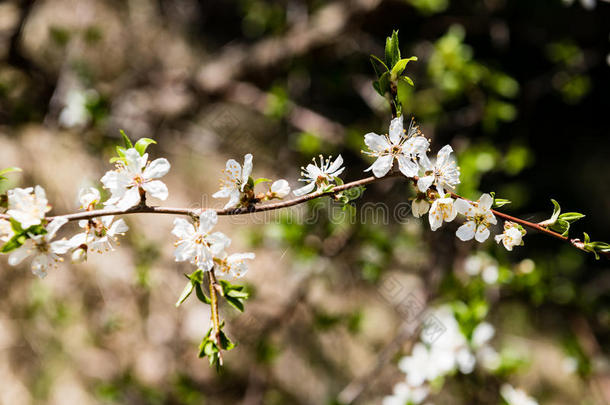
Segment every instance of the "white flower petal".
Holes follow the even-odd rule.
[[[413,161],[409,158],[403,155],[399,155],[397,158],[399,165],[399,171],[407,177],[412,177],[417,175],[419,168],[416,162]]]
[[[490,232],[486,225],[479,225],[476,231],[475,238],[477,241],[481,243],[488,239]]]
[[[18,248],[11,252],[8,259],[8,265],[15,266],[19,264],[33,252],[31,248],[31,242],[26,241],[26,243]]]
[[[379,178],[385,176],[389,172],[392,167],[393,161],[393,156],[390,155],[380,156],[369,168],[364,171],[372,170],[374,175]]]
[[[331,165],[327,170],[328,173],[333,173],[337,171],[341,167],[343,163],[343,159],[341,155],[338,155],[334,162]]]
[[[173,223],[174,227],[171,232],[172,234],[180,239],[188,239],[195,233],[195,229],[192,223],[183,218],[176,218]]]
[[[378,152],[383,152],[391,148],[391,146],[387,141],[386,137],[373,133],[367,133],[364,137],[364,141],[367,146],[371,151]]]
[[[432,184],[434,180],[434,176],[429,175],[431,176],[428,176],[420,177],[417,183],[418,188],[421,192],[425,192],[429,189]]]
[[[489,210],[492,206],[493,202],[493,198],[488,194],[483,194],[480,198],[478,202],[478,207],[483,210]]]
[[[465,200],[459,198],[455,200],[454,205],[458,213],[459,213],[468,217],[472,216],[474,212],[474,208],[470,203]]]
[[[474,221],[469,221],[459,227],[457,231],[456,230],[456,235],[460,240],[465,241],[471,240],[474,237],[475,233],[476,225]]]
[[[218,220],[217,213],[213,210],[209,209],[204,211],[200,215],[199,219],[200,221],[198,231],[203,234],[207,233],[217,224]]]
[[[148,192],[151,197],[156,198],[162,200],[166,200],[168,196],[168,189],[166,185],[162,181],[158,180],[149,181],[144,183],[141,187],[147,192]]]
[[[402,116],[392,119],[389,129],[389,134],[390,140],[394,145],[398,144],[402,136],[404,135],[403,116]]]
[[[147,180],[160,178],[166,175],[170,171],[171,166],[167,159],[163,158],[159,158],[151,162],[145,169],[142,175],[143,178]]]
[[[132,187],[126,191],[122,198],[116,203],[116,209],[123,211],[137,205],[140,201],[140,195],[138,187]]]
[[[253,158],[252,154],[246,154],[244,158],[244,163],[243,167],[241,180],[242,182],[242,186],[241,190],[243,191],[243,189],[249,178],[252,172],[253,166]]]
[[[293,191],[294,196],[302,196],[308,194],[312,192],[316,186],[315,182],[311,181],[313,182],[311,182],[305,186]]]

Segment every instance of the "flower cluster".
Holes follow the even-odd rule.
[[[495,333],[494,327],[486,322],[479,323],[472,331],[469,338],[464,334],[451,308],[445,305],[433,310],[429,315],[429,319],[434,319],[434,324],[443,326],[441,333],[429,333],[425,325],[420,336],[421,341],[415,344],[410,355],[399,360],[399,368],[405,375],[405,379],[394,386],[393,394],[384,398],[383,405],[402,405],[420,404],[430,395],[430,387],[446,376],[456,373],[469,374],[473,372],[478,362],[484,367],[490,369],[496,369],[499,355],[489,343]],[[523,402],[512,402],[515,394],[511,392],[509,395],[513,395],[510,400],[503,394],[509,404],[519,404]]]
[[[70,253],[73,262],[84,262],[89,251],[101,253],[112,250],[119,244],[118,237],[125,234],[129,228],[123,219],[115,220],[112,215],[107,215],[79,221],[78,225],[83,230],[68,239],[53,240],[58,232],[68,221],[65,217],[60,216],[50,220],[44,216],[51,210],[44,189],[38,185],[34,187],[12,189],[7,192],[7,214],[11,220],[0,219],[0,240],[4,242],[2,253],[10,253],[8,263],[14,266],[31,257],[31,271],[42,278],[63,259],[61,255]],[[117,148],[119,156],[115,159],[115,170],[109,171],[102,177],[101,182],[112,194],[104,204],[108,209],[127,210],[145,201],[147,195],[166,200],[168,193],[166,185],[158,179],[164,176],[170,170],[170,164],[166,159],[162,158],[149,162],[145,147],[154,141],[144,138],[134,146],[129,143],[129,149]],[[99,190],[93,187],[81,189],[78,196],[81,210],[93,211],[102,200]]]

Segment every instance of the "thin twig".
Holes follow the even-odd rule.
[[[311,200],[326,196],[332,197],[343,191],[362,186],[386,179],[402,176],[400,172],[392,172],[385,176],[378,178],[373,176],[336,186],[327,192],[323,190],[281,202],[230,209],[215,209],[217,215],[242,215],[281,209],[298,205]],[[46,219],[50,221],[56,218],[64,218],[70,221],[75,221],[113,215],[122,215],[148,213],[159,214],[182,215],[197,218],[205,209],[162,207],[150,206],[141,204],[126,210],[112,209],[102,209],[48,217]],[[531,229],[536,230],[565,242],[580,250],[587,252],[583,242],[578,239],[571,239],[538,224],[506,214],[496,210],[492,209],[493,214],[508,221],[516,222]],[[415,185],[418,180],[418,176],[406,177]],[[472,202],[455,193],[450,193],[452,197]],[[0,218],[9,219],[8,214],[0,214]],[[610,258],[610,253],[597,252],[604,256]]]
[[[220,324],[217,291],[218,285],[214,271],[213,267],[209,272],[209,289],[211,304],[210,302],[211,310],[211,318],[213,326],[214,338],[216,342],[218,349],[219,365],[222,366],[223,365],[222,344],[220,337]]]

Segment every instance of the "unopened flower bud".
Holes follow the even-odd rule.
[[[289,184],[286,180],[282,179],[275,181],[271,186],[271,192],[275,198],[284,198],[290,193],[291,189]]]

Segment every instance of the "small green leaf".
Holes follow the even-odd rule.
[[[401,76],[400,79],[404,81],[409,84],[409,85],[414,87],[414,83],[412,79],[408,76]]]
[[[370,55],[370,60],[374,70],[376,74],[376,77],[380,77],[380,75],[384,72],[380,72],[377,68],[376,62],[380,63],[385,69],[386,72],[390,70],[388,68],[387,66],[381,59],[374,55]]]
[[[398,30],[394,30],[391,36],[386,39],[385,54],[385,58],[386,64],[391,70],[401,58],[400,57],[399,43],[398,36]]]
[[[27,239],[25,235],[21,234],[16,234],[9,240],[0,248],[0,253],[4,254],[14,250],[22,246],[26,239]]]
[[[149,138],[140,138],[136,143],[134,147],[142,157],[146,151],[147,147],[152,144],[158,143],[154,140]]]
[[[195,287],[195,285],[189,279],[189,281],[184,288],[178,300],[174,306],[178,307],[190,296],[192,292]]]
[[[0,171],[0,180],[6,180],[6,177],[3,175],[13,172],[20,172],[23,170],[17,167],[9,167],[1,170]]]
[[[549,229],[562,234],[562,236],[567,236],[569,232],[570,224],[569,222],[562,219],[558,218],[553,224],[549,226]]]
[[[417,61],[417,57],[415,56],[411,56],[413,57],[400,59],[394,66],[391,71],[391,75],[393,80],[396,80],[402,73],[410,61]]]
[[[195,283],[195,287],[196,293],[197,298],[202,302],[209,305],[211,304],[211,302],[210,298],[207,297],[203,291],[201,285],[201,283]]]
[[[381,95],[385,97],[386,93],[390,92],[390,73],[388,72],[384,72],[379,79],[378,84],[379,82],[379,90]]]
[[[569,213],[564,213],[560,215],[559,215],[558,219],[568,221],[566,222],[572,223],[585,217],[585,215],[580,213],[574,212],[567,212]]]
[[[124,131],[121,128],[120,133],[122,136],[125,143],[126,149],[133,148],[133,145],[131,141]]]
[[[561,209],[559,204],[556,200],[552,199],[551,200],[554,206],[554,210],[552,216],[549,221],[549,222],[553,223],[556,222],[561,212]]]
[[[253,186],[255,186],[261,183],[267,182],[271,182],[272,181],[271,179],[263,178],[258,178],[253,182]]]

